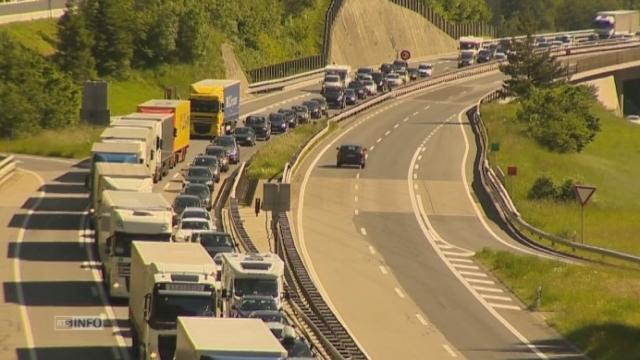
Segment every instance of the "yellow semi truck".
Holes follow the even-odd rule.
[[[194,136],[211,138],[222,135],[234,128],[239,118],[240,110],[240,81],[236,80],[228,80],[204,79],[191,85],[190,94],[192,124],[191,125],[191,134]]]

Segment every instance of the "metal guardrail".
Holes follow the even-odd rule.
[[[594,254],[605,256],[633,263],[640,264],[640,256],[586,244],[574,242],[544,231],[533,226],[524,220],[515,207],[508,193],[493,170],[487,156],[488,133],[480,113],[481,104],[495,101],[503,96],[501,89],[489,93],[481,98],[476,105],[472,106],[467,112],[475,134],[478,150],[478,157],[475,171],[479,178],[482,189],[493,203],[493,207],[509,229],[511,229],[519,239],[524,240],[531,245],[565,255],[574,256],[548,247],[526,235],[525,231],[547,240],[553,244],[560,243],[573,249],[577,249]],[[592,70],[599,67],[600,62],[592,62],[586,65],[575,67],[583,71]],[[633,52],[636,56],[636,60],[640,58],[640,49],[634,49]],[[627,59],[627,56],[621,56],[616,59]],[[606,65],[613,65],[611,62]]]
[[[4,182],[14,174],[16,167],[15,159],[13,155],[6,156],[0,156],[0,184]]]

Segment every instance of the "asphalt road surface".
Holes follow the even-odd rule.
[[[294,199],[300,199],[293,213],[297,221],[298,240],[317,280],[334,308],[372,359],[440,359],[457,358],[480,359],[540,359],[549,358],[576,359],[582,358],[536,315],[526,311],[526,305],[516,299],[470,257],[484,247],[522,252],[529,252],[513,243],[480,213],[472,195],[468,193],[474,145],[471,129],[462,111],[486,93],[500,86],[502,76],[494,73],[434,89],[384,104],[345,123],[336,134],[315,149],[294,177]],[[369,148],[366,168],[337,168],[335,147],[340,144],[358,144]]]

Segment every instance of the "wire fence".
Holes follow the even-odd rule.
[[[420,14],[439,29],[456,40],[462,36],[484,36],[495,37],[497,32],[495,27],[489,24],[481,22],[459,23],[454,23],[447,20],[433,9],[427,6],[420,0],[390,0],[395,4],[406,8]]]

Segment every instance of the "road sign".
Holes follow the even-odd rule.
[[[575,188],[576,196],[578,200],[581,204],[582,206],[586,205],[586,204],[595,192],[596,191],[596,187],[592,186],[580,185],[575,185]]]
[[[411,58],[411,54],[409,50],[402,50],[400,54],[401,59],[406,61],[410,59]]]
[[[508,166],[508,172],[507,172],[509,176],[517,176],[518,170],[517,166]]]
[[[491,143],[490,150],[493,152],[499,152],[500,150],[500,143]]]

